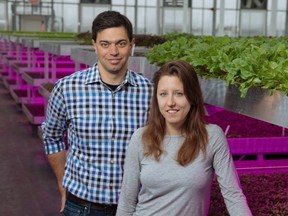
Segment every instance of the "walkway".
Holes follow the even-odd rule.
[[[42,141],[37,135],[36,126],[32,127],[21,110],[12,98],[0,78],[0,166],[0,215],[6,216],[50,216],[59,215],[58,210],[60,207],[60,201],[56,181],[48,163],[43,148]]]

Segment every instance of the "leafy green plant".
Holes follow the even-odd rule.
[[[227,36],[221,37],[204,36],[200,37],[193,37],[179,36],[173,40],[169,40],[162,44],[156,45],[150,50],[146,56],[150,63],[160,66],[169,60],[181,59],[185,60],[191,64],[199,75],[205,78],[216,78],[226,80],[227,85],[233,85],[237,86],[243,98],[251,87],[260,87],[265,89],[282,91],[286,96],[288,93],[288,38],[269,38],[265,37],[249,38],[231,38]]]

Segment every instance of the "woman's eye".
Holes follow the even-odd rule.
[[[183,96],[183,93],[181,92],[176,92],[175,95],[181,97],[179,96]]]

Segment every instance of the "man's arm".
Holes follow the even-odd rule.
[[[66,152],[65,150],[63,151],[51,154],[48,154],[47,157],[50,165],[55,175],[57,180],[58,186],[61,196],[61,205],[60,212],[63,212],[65,206],[66,196],[66,190],[63,188],[62,183],[64,175],[64,169],[66,161]]]

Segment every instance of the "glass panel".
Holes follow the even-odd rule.
[[[237,9],[237,4],[239,0],[231,0],[227,1],[227,0],[225,2],[225,7],[224,5],[225,9]],[[219,3],[219,0],[218,1]]]
[[[146,0],[145,1],[145,5],[150,6],[155,6],[156,8],[157,4],[158,3],[156,2],[160,0],[149,0],[150,1]],[[140,2],[142,1],[137,1]]]
[[[274,29],[274,26],[270,26],[274,24],[271,23],[271,14],[273,14],[269,11],[267,14],[267,35],[270,36],[270,35],[277,36],[285,36],[285,32],[286,18],[286,13],[284,12],[277,12],[276,18],[277,20],[275,28],[275,33],[270,31],[272,29]]]
[[[212,35],[213,25],[213,14],[211,10],[210,11],[206,10],[204,10],[203,13],[203,34],[206,35]]]
[[[124,5],[125,3],[125,1],[121,0],[112,0],[111,2],[112,6],[115,5],[113,6],[118,5]]]
[[[126,4],[130,6],[133,5],[135,5],[135,0],[126,0]]]
[[[120,5],[129,5],[129,6],[133,5],[134,6],[135,5],[135,1],[138,1],[138,5],[139,3],[140,2],[137,0],[123,0],[125,1],[121,0],[111,0],[111,5],[115,5],[113,6]]]
[[[111,0],[80,0],[80,3],[90,3],[105,4],[111,4]]]
[[[203,1],[195,0],[191,0],[192,2],[192,8],[212,8],[214,4],[213,1],[215,0],[207,0]],[[219,1],[220,0],[216,1],[219,2]],[[232,0],[228,0],[230,1]]]
[[[140,6],[156,6],[157,5],[157,1],[160,1],[158,0],[135,0],[137,1],[137,5]]]
[[[157,9],[155,8],[150,8],[138,7],[137,14],[137,25],[138,29],[137,30],[137,34],[156,34],[157,32],[157,26],[158,26],[156,22],[157,18]]]
[[[133,28],[135,28],[134,24],[135,26],[135,8],[130,6],[131,7],[126,7],[126,14],[125,14],[131,22],[133,26]],[[142,18],[143,20],[143,17]]]
[[[6,8],[6,4],[1,2],[0,3],[0,20],[5,19],[5,18],[6,12],[5,14]]]
[[[182,9],[176,8],[172,8],[166,7],[168,8],[164,8],[164,12],[163,27],[163,34],[165,34],[167,32],[182,32],[183,14]]]
[[[277,23],[276,32],[276,36],[285,36],[285,32],[286,20],[286,12],[278,12],[277,17]]]
[[[91,33],[91,29],[92,23],[94,19],[98,14],[102,12],[110,9],[110,6],[95,4],[81,4],[81,10],[80,27],[80,32],[90,31]],[[86,15],[89,14],[89,16]]]
[[[224,0],[224,8],[227,9],[236,9],[238,8],[237,3],[238,5],[239,0]],[[219,9],[221,5],[222,1],[223,0],[217,0],[216,3],[216,8]]]
[[[213,25],[213,12],[212,10],[204,9],[193,9],[192,12],[192,25],[191,23],[192,29],[192,34],[197,35],[204,35],[202,34],[212,35]]]
[[[78,5],[69,4],[65,4],[67,5],[64,5],[63,15],[61,16],[65,17],[69,17],[69,22],[68,20],[64,20],[63,27],[64,32],[77,32],[78,30]],[[59,23],[62,19],[60,17]],[[91,23],[92,25],[92,22]]]
[[[277,9],[280,10],[286,10],[287,6],[287,0],[278,0],[278,5]]]
[[[64,3],[77,3],[78,5],[79,1],[80,0],[64,0]],[[51,0],[50,1],[51,3]],[[55,2],[55,1],[54,0],[54,2]]]
[[[235,37],[239,35],[238,19],[238,15],[236,10],[226,10],[224,16],[224,24],[223,22],[224,30],[224,35],[229,35],[227,36]],[[216,17],[216,36],[218,36],[218,34],[220,23],[219,24],[220,15],[219,10],[217,10]],[[221,35],[219,35],[219,36],[223,36]]]
[[[202,35],[203,31],[203,11],[200,9],[193,9],[192,14],[192,34],[197,35]]]
[[[84,32],[89,31],[91,32],[91,28],[93,20],[96,17],[92,14],[94,14],[94,11],[93,7],[89,6],[82,5],[81,8],[81,12],[82,16],[81,17],[80,28],[80,32]],[[85,14],[90,14],[89,16],[85,16]]]
[[[123,14],[126,14],[124,13],[125,11],[125,7],[123,6],[117,6],[113,5],[112,4],[111,9],[119,12]],[[132,23],[132,20],[131,21]]]
[[[241,17],[240,24],[241,22],[240,29],[240,36],[245,36],[243,37],[250,36],[264,36],[266,33],[266,12],[265,10],[261,10],[255,9],[257,10],[250,9],[248,10],[241,10]]]

